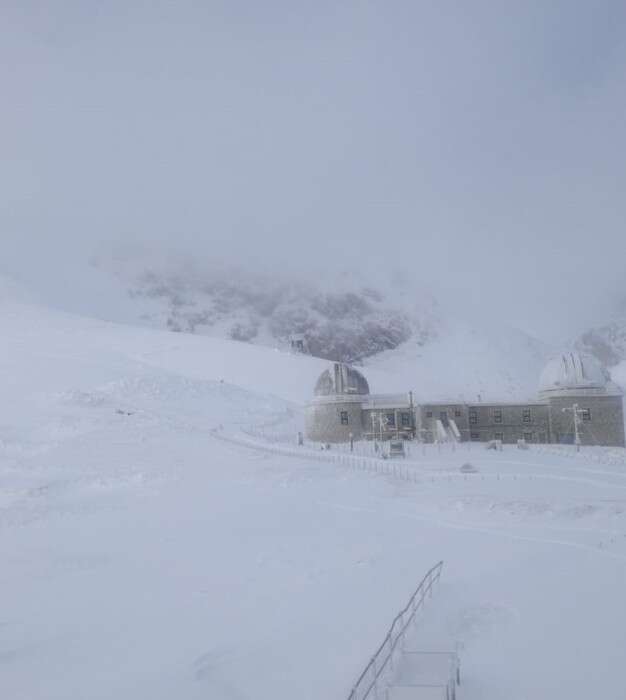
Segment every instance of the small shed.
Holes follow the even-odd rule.
[[[291,334],[289,339],[291,351],[297,353],[307,353],[307,347],[305,335],[302,333],[294,333],[296,334]]]

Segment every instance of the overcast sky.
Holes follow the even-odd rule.
[[[602,310],[607,297],[626,292],[626,3],[621,1],[430,2],[274,1],[256,2],[121,2],[4,0],[0,5],[0,235],[4,267],[36,258],[61,277],[63,265],[95,247],[132,239],[188,251],[197,258],[240,257],[250,265],[314,274],[320,266],[411,270],[417,280],[449,303],[481,309],[484,317],[501,316],[539,334],[567,333]]]

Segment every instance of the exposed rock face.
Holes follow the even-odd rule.
[[[297,284],[258,278],[243,273],[202,275],[195,271],[176,274],[161,273],[152,270],[125,281],[130,286],[129,293],[141,306],[147,307],[141,315],[142,320],[152,325],[167,327],[173,331],[219,335],[246,342],[286,345],[295,333],[303,336],[306,353],[333,361],[356,363],[385,350],[391,350],[412,337],[425,344],[435,333],[434,315],[411,309],[371,288],[344,289],[326,294],[310,284]]]
[[[596,328],[590,330],[581,335],[576,344],[582,351],[592,354],[605,365],[610,367],[615,365],[626,358],[626,321],[614,321],[606,325]]]
[[[269,322],[271,333],[276,339],[284,339],[293,333],[303,333],[307,349],[312,355],[331,360],[350,363],[359,361],[384,350],[392,349],[411,337],[414,327],[419,326],[419,319],[413,319],[413,325],[407,313],[395,309],[381,306],[381,302],[373,302],[361,293],[320,294],[293,300],[289,303],[277,306]]]

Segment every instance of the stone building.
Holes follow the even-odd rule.
[[[354,440],[399,434],[409,438],[415,436],[415,413],[410,394],[404,395],[376,395],[370,394],[368,382],[362,374],[352,367],[336,362],[331,368],[324,371],[320,376],[315,387],[313,400],[308,404],[306,411],[306,434],[309,439],[322,442],[346,442],[353,438]]]
[[[345,442],[351,439],[388,439],[392,437],[415,438],[423,442],[480,441],[501,440],[504,444],[517,442],[573,444],[577,438],[582,445],[625,446],[622,392],[610,380],[608,373],[592,358],[574,353],[563,353],[550,360],[541,374],[537,399],[526,402],[426,402],[415,405],[412,392],[404,394],[371,394],[366,378],[354,368],[338,363],[321,375],[315,387],[315,396],[306,408],[306,432],[309,439],[322,442]]]

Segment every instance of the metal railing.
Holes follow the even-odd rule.
[[[357,680],[348,696],[348,700],[365,700],[370,697],[373,691],[376,697],[378,696],[378,686],[382,676],[392,668],[393,662],[393,655],[398,644],[403,641],[407,629],[424,603],[425,597],[432,594],[432,588],[440,579],[443,562],[442,560],[427,572],[406,606],[394,619],[387,635]]]

